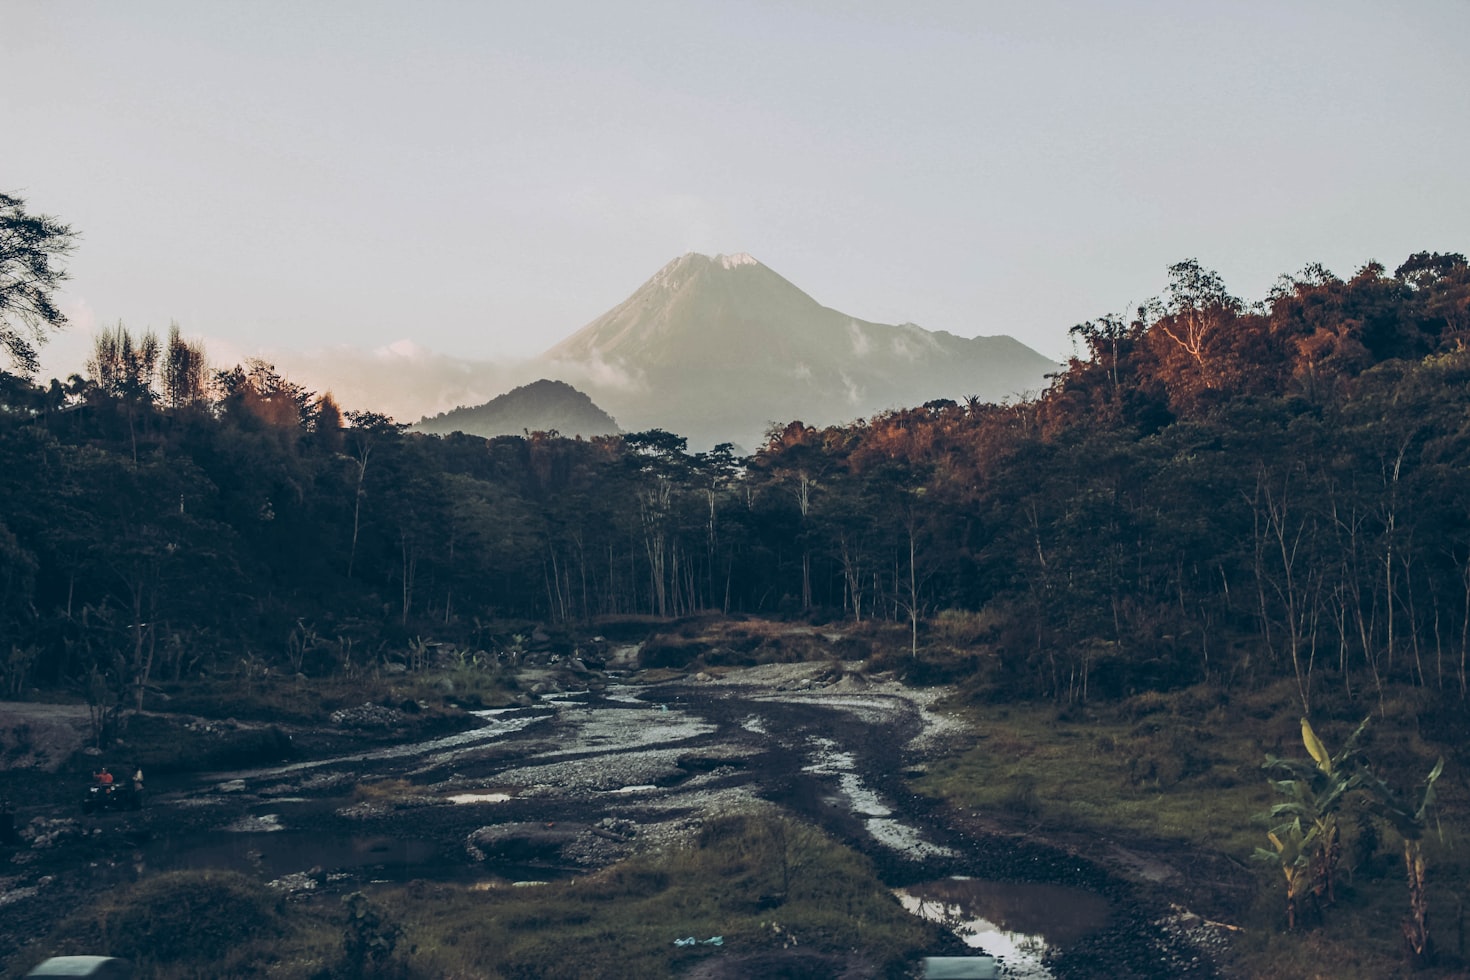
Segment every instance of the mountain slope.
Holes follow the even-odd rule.
[[[748,254],[707,256],[691,253],[670,262],[625,301],[546,352],[543,359],[548,375],[572,379],[632,430],[659,427],[685,435],[696,448],[727,440],[753,451],[768,426],[798,420],[815,425],[846,422],[891,408],[910,407],[938,398],[961,399],[974,394],[989,402],[1041,389],[1058,365],[1007,336],[963,338],[910,325],[886,325],[862,320],[824,306]]]
[[[477,407],[456,409],[421,421],[412,428],[417,431],[440,434],[460,432],[491,438],[502,435],[521,435],[526,432],[554,431],[566,437],[616,434],[620,431],[614,419],[592,402],[588,396],[565,382],[542,379],[513,390]]]

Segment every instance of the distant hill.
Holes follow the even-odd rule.
[[[543,373],[572,380],[615,415],[630,432],[659,427],[688,437],[692,449],[727,441],[753,452],[770,424],[798,420],[814,425],[841,423],[942,398],[960,400],[973,395],[990,402],[1042,390],[1059,365],[1008,336],[966,338],[909,324],[887,325],[865,321],[824,306],[748,254],[706,256],[691,252],[669,263],[622,303],[543,354]]]
[[[621,431],[613,418],[601,409],[585,394],[565,382],[543,379],[512,390],[478,407],[463,407],[420,421],[411,428],[416,431],[439,434],[461,432],[490,438],[503,435],[521,435],[527,432],[555,432],[567,437],[617,434]]]

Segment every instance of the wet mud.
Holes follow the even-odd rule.
[[[8,773],[1,784],[27,799],[15,816],[22,838],[0,855],[0,958],[8,958],[57,915],[101,888],[180,867],[230,867],[268,882],[289,896],[349,891],[369,881],[549,880],[601,867],[643,850],[691,841],[708,816],[756,807],[779,806],[867,855],[899,898],[918,896],[958,931],[949,952],[982,950],[1001,957],[1006,977],[1218,977],[1227,937],[1198,924],[1216,909],[1184,909],[1166,877],[1130,868],[1116,843],[1027,839],[978,814],[954,811],[909,789],[903,775],[966,737],[964,729],[931,708],[935,695],[819,665],[775,665],[649,685],[549,695],[532,707],[480,712],[468,730],[398,741],[339,732],[294,732],[295,759],[162,781],[141,812],[84,816],[69,799],[48,800],[39,775]],[[976,921],[1012,920],[1008,939],[977,940]],[[1037,897],[1036,887],[1070,889],[1072,902]],[[1193,895],[1207,907],[1222,895]],[[1010,947],[1031,942],[1025,956]]]

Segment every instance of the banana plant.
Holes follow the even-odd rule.
[[[1286,909],[1288,929],[1295,930],[1301,916],[1303,896],[1310,890],[1313,862],[1310,855],[1315,846],[1316,828],[1304,831],[1301,819],[1294,819],[1269,831],[1267,835],[1273,850],[1257,847],[1253,856],[1258,860],[1278,865],[1286,880]]]
[[[1440,757],[1418,791],[1408,795],[1397,792],[1382,779],[1374,776],[1366,782],[1369,793],[1369,808],[1389,823],[1401,835],[1409,897],[1409,915],[1402,925],[1406,955],[1411,966],[1416,969],[1429,964],[1433,958],[1433,949],[1429,926],[1429,913],[1426,887],[1427,867],[1422,848],[1423,837],[1428,828],[1428,818],[1436,799],[1435,784],[1443,773],[1444,759]]]
[[[1336,755],[1330,754],[1306,717],[1301,718],[1302,740],[1311,760],[1283,759],[1268,755],[1263,767],[1276,791],[1287,798],[1272,807],[1268,814],[1273,821],[1288,818],[1309,827],[1311,892],[1316,902],[1330,905],[1335,903],[1336,870],[1341,856],[1341,843],[1337,814],[1347,796],[1365,783],[1365,765],[1359,744],[1369,722],[1366,717],[1349,737]]]

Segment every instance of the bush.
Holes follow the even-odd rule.
[[[696,661],[705,650],[705,645],[697,641],[684,641],[666,636],[659,636],[650,639],[639,652],[639,666],[644,669],[687,669]]]
[[[927,647],[919,649],[917,657],[912,654],[907,646],[888,644],[868,658],[865,667],[871,673],[891,671],[906,683],[918,687],[960,683],[973,680],[985,673],[987,659],[978,651]]]
[[[1002,615],[991,609],[976,611],[957,609],[944,609],[928,623],[931,635],[939,641],[962,646],[970,646],[993,640],[1003,619]]]
[[[382,978],[406,976],[406,970],[393,957],[403,930],[382,908],[360,891],[344,896],[343,903],[348,914],[343,934],[343,958],[337,973],[344,978],[378,977]]]
[[[242,958],[240,952],[256,941],[276,939],[286,931],[280,897],[242,875],[233,872],[183,871],[162,874],[145,881],[100,907],[82,913],[61,928],[62,935],[82,936],[92,934],[111,952],[143,966],[164,964],[191,966],[209,972],[212,968],[223,971],[225,963]]]

